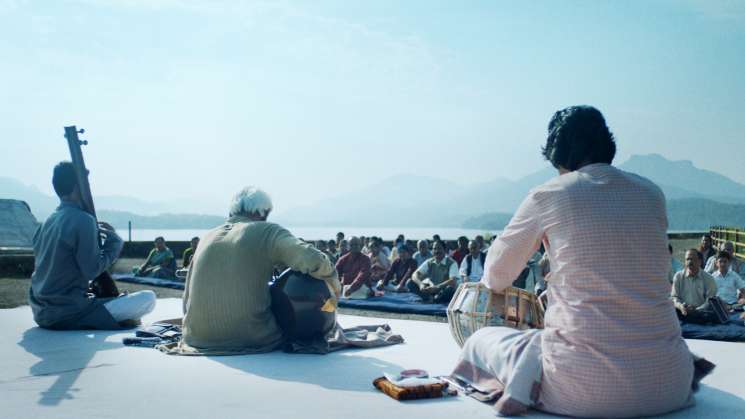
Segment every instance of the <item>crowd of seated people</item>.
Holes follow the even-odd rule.
[[[703,249],[707,254],[711,253],[711,237],[706,235],[702,237],[701,246],[697,249],[689,249],[685,254],[684,266],[673,275],[672,280],[671,298],[679,318],[683,322],[703,324],[712,323],[721,323],[725,321],[730,310],[737,307],[742,307],[745,303],[745,282],[735,267],[741,265],[734,255],[734,245],[730,242],[723,243],[720,249],[703,265],[704,254]],[[671,271],[675,269],[675,261],[673,257]]]
[[[318,240],[313,244],[335,264],[343,287],[342,296],[349,298],[366,298],[388,292],[414,292],[427,302],[448,304],[460,282],[480,282],[483,275],[488,246],[483,236],[479,235],[470,241],[464,236],[459,237],[451,250],[438,234],[433,236],[431,246],[429,240],[419,240],[415,246],[401,234],[395,239],[393,248],[389,249],[380,237],[354,237],[347,241],[343,232],[339,232],[334,240]],[[684,265],[674,258],[672,245],[668,246],[671,259],[668,279],[672,286],[671,297],[678,316],[683,322],[704,323],[716,322],[716,307],[720,302],[725,309],[745,305],[745,264],[736,258],[734,243],[727,241],[716,247],[711,236],[707,234],[701,237],[700,247],[686,251]],[[154,239],[154,246],[143,264],[132,269],[135,275],[169,279],[184,275],[189,267],[199,244],[199,237],[193,237],[183,255],[182,267],[177,271],[175,255],[161,236]],[[547,254],[542,251],[536,253],[527,264],[534,279],[524,286],[538,294],[546,290],[547,282],[543,280],[550,270]]]
[[[389,292],[412,292],[418,294],[425,302],[448,303],[460,283],[480,281],[483,275],[488,243],[480,234],[470,241],[464,236],[459,237],[451,250],[438,234],[433,236],[431,246],[429,240],[419,240],[415,244],[399,234],[390,250],[379,236],[353,237],[347,241],[343,232],[339,232],[333,240],[319,240],[312,243],[335,264],[343,288],[342,295],[348,298],[365,298]],[[707,234],[701,237],[700,247],[686,251],[684,265],[674,258],[672,245],[667,246],[671,257],[668,279],[671,284],[671,299],[680,319],[685,322],[705,323],[714,321],[714,300],[720,301],[726,309],[745,305],[745,264],[735,257],[735,246],[731,241],[723,242],[717,249],[711,236]],[[162,237],[154,239],[154,246],[143,264],[133,269],[134,275],[170,279],[177,276],[175,256]],[[533,280],[526,282],[525,287],[539,294],[547,289],[545,278],[550,270],[547,254],[541,249],[528,262],[527,270],[532,274]],[[199,244],[199,237],[193,237],[183,255],[182,267],[177,271],[186,274]]]
[[[431,248],[427,240],[421,240],[416,243],[416,252],[413,242],[407,241],[403,235],[398,235],[392,248],[388,248],[379,236],[359,236],[346,240],[343,232],[338,232],[335,240],[318,240],[312,244],[324,253],[335,264],[342,286],[342,296],[348,298],[365,298],[389,292],[416,292],[426,301],[447,303],[452,296],[458,284],[463,281],[478,282],[483,274],[486,244],[482,235],[470,242],[464,237],[459,238],[459,246],[449,253],[446,243],[435,234]]]
[[[415,243],[400,235],[394,240],[392,248],[388,248],[382,238],[375,236],[362,236],[345,239],[344,233],[339,232],[334,240],[325,241],[320,240],[313,243],[318,249],[325,253],[336,266],[342,286],[342,298],[365,298],[390,292],[412,292],[418,294],[425,302],[448,303],[459,284],[466,282],[479,282],[483,276],[488,244],[481,234],[469,241],[467,237],[461,236],[454,242],[450,242],[451,247],[436,234],[432,237],[432,241],[420,240]],[[530,282],[531,290],[538,287],[538,280]],[[542,253],[537,253],[535,264],[541,259]],[[530,261],[525,270],[532,269]],[[544,289],[543,275],[539,275]]]

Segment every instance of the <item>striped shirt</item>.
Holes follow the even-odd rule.
[[[482,282],[497,292],[510,286],[542,241],[546,247],[551,267],[548,279],[549,300],[542,340],[543,381],[538,406],[546,411],[572,416],[638,416],[659,414],[685,406],[689,402],[693,370],[692,357],[683,339],[669,295],[670,286],[667,277],[671,262],[667,247],[665,198],[660,189],[647,179],[620,170],[606,164],[592,164],[553,179],[531,191],[502,234],[492,245],[488,253]]]

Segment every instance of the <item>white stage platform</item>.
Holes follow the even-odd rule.
[[[122,346],[121,340],[134,332],[52,332],[35,327],[28,307],[0,311],[0,417],[5,419],[28,418],[306,418],[448,418],[494,418],[492,407],[463,396],[417,402],[398,402],[373,389],[371,382],[384,371],[395,372],[409,368],[423,368],[436,375],[449,373],[457,360],[459,349],[451,337],[447,324],[341,316],[340,323],[345,327],[386,322],[406,339],[406,344],[370,350],[349,350],[327,355],[294,355],[278,352],[267,354],[230,357],[191,357],[169,356],[152,349]],[[745,344],[690,340],[690,348],[718,365],[697,396],[697,406],[668,416],[672,418],[726,418],[745,417]],[[156,310],[146,321],[177,317],[180,313],[180,299],[159,300]],[[550,417],[533,411],[530,417]]]

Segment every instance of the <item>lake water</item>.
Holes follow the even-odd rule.
[[[343,227],[313,227],[285,226],[293,235],[307,240],[334,239],[338,231],[344,232],[346,237],[357,236],[378,236],[386,240],[394,240],[399,234],[403,234],[408,239],[416,240],[421,239],[431,239],[434,234],[439,234],[443,240],[454,240],[461,235],[472,238],[478,235],[483,235],[499,233],[499,231],[490,231],[456,228],[440,228],[436,227],[426,228],[407,228]],[[132,229],[131,236],[131,241],[149,241],[159,236],[163,236],[168,241],[187,241],[196,236],[200,237],[210,230],[204,229]],[[129,236],[126,228],[116,229],[124,240],[128,240]]]

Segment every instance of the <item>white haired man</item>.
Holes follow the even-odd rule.
[[[266,221],[273,207],[268,193],[254,187],[247,187],[236,194],[232,201],[228,221],[208,233],[201,240],[198,253],[192,261],[186,280],[183,302],[184,313],[182,341],[166,351],[176,354],[226,355],[267,352],[278,348],[283,342],[283,335],[271,310],[271,298],[268,284],[275,266],[280,265],[305,273],[325,282],[335,298],[339,296],[340,286],[335,268],[326,255],[311,245],[302,242],[281,226]]]

